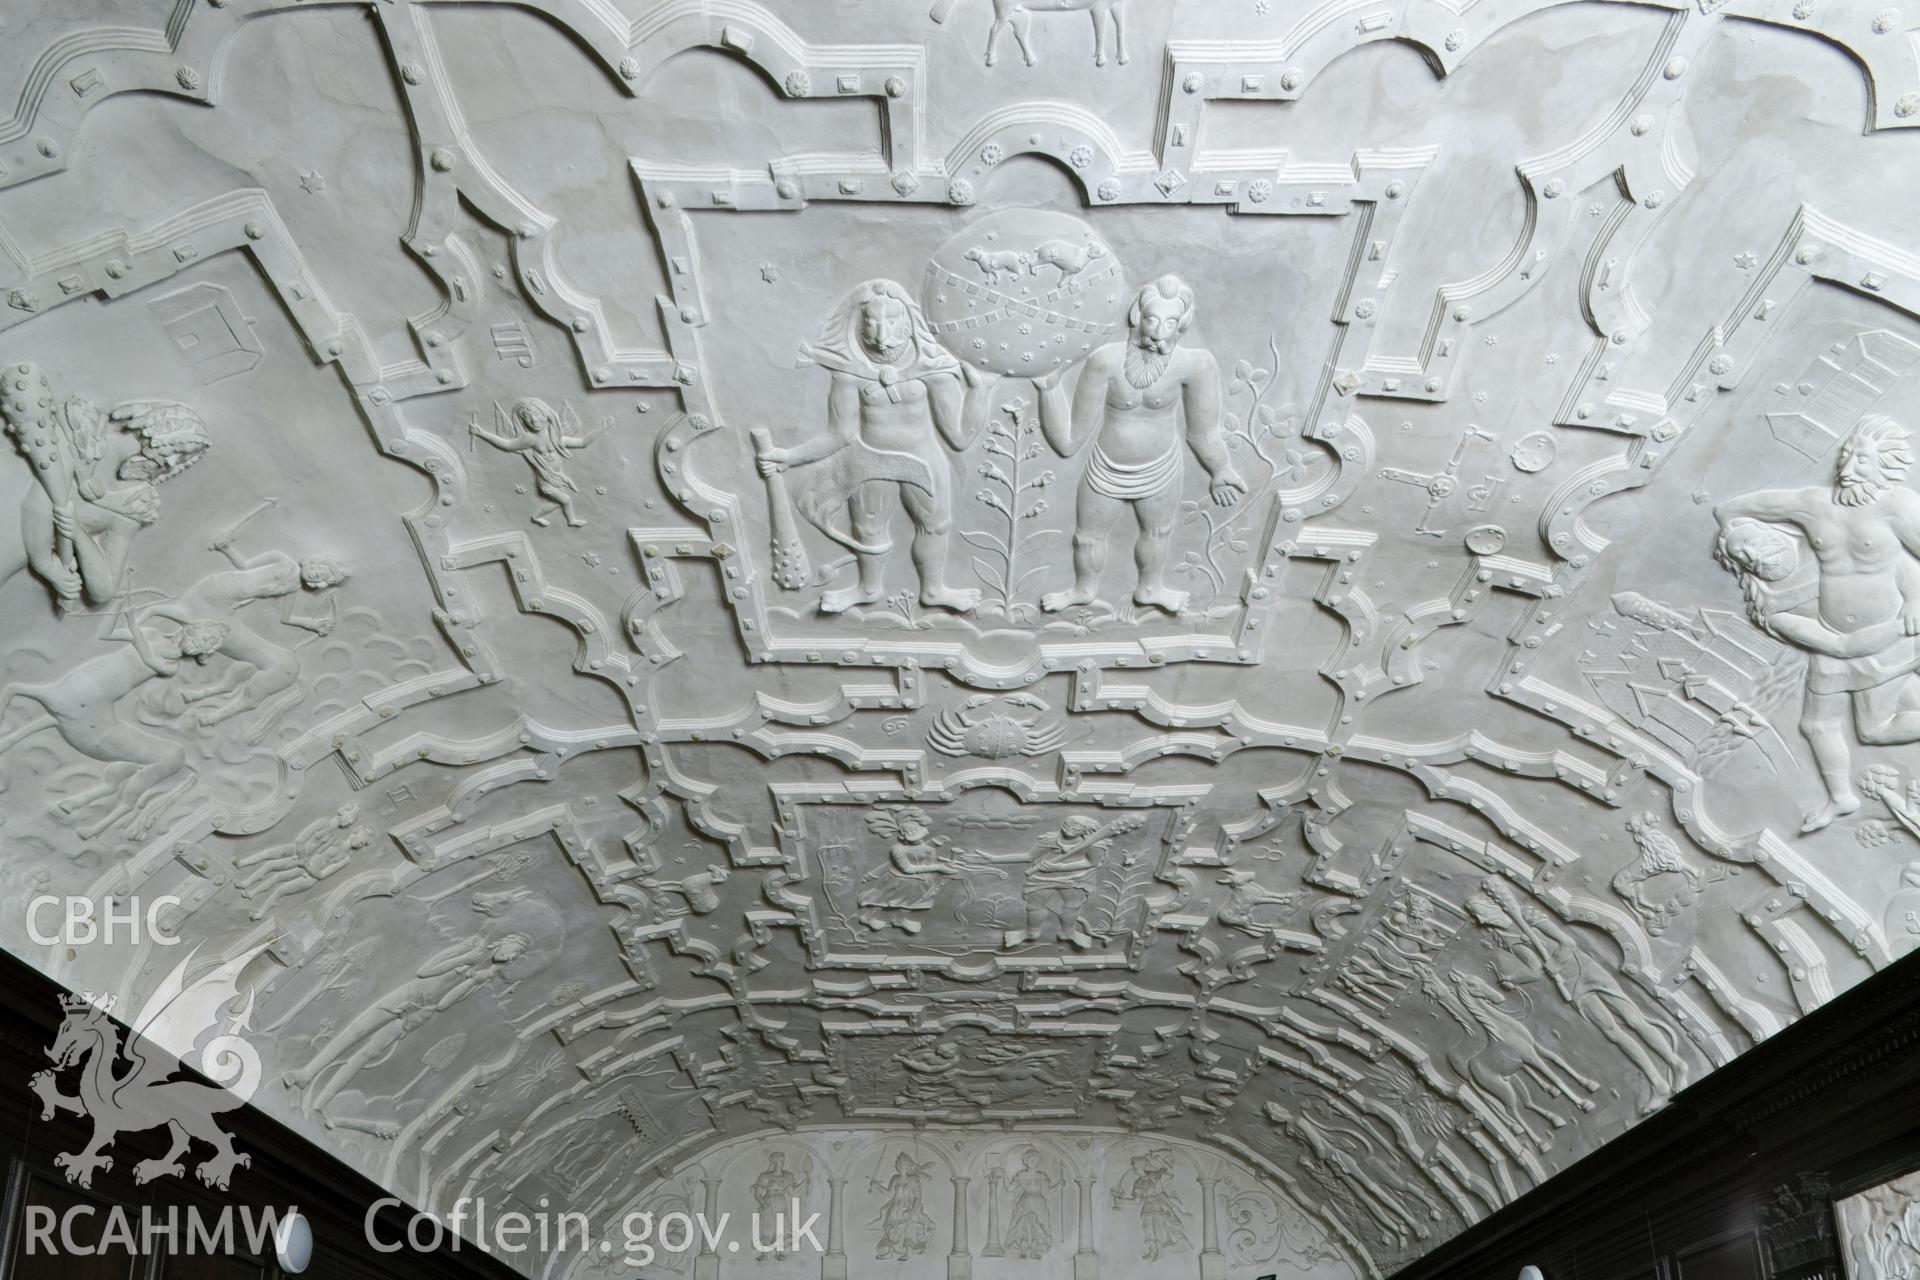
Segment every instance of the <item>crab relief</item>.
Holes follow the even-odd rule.
[[[1018,756],[1035,757],[1059,750],[1067,740],[1066,724],[1063,718],[1047,719],[1052,709],[1048,703],[1032,694],[1016,693],[1002,695],[982,694],[969,697],[957,707],[950,707],[937,714],[926,737],[930,747],[948,756],[970,756],[997,760]]]

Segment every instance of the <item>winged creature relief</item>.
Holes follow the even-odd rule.
[[[934,836],[925,812],[916,808],[882,809],[868,814],[865,822],[872,833],[890,841],[886,860],[860,880],[857,902],[861,910],[859,922],[871,932],[893,927],[909,934],[919,934],[921,926],[915,915],[931,909],[941,889],[940,876],[959,877],[965,872],[950,863],[944,840]]]
[[[19,363],[0,373],[0,419],[29,471],[7,481],[0,498],[19,511],[17,543],[9,530],[0,530],[0,582],[26,567],[50,586],[63,613],[109,603],[124,591],[127,560],[135,534],[157,520],[160,510],[157,486],[190,468],[212,444],[205,424],[190,407],[172,402],[128,402],[104,414],[83,398],[72,398],[57,404],[45,373],[34,363]],[[101,471],[124,483],[111,488]]]
[[[542,399],[529,397],[515,402],[510,409],[495,403],[496,426],[492,431],[480,425],[476,417],[469,417],[469,438],[481,440],[497,449],[524,457],[533,473],[536,492],[549,504],[533,513],[531,523],[546,528],[557,511],[571,529],[585,526],[586,520],[577,511],[579,488],[566,466],[574,451],[586,448],[597,436],[585,436],[571,407],[563,404],[559,412]]]

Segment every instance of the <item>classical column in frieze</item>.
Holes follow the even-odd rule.
[[[948,1258],[947,1273],[949,1280],[971,1280],[971,1255],[968,1239],[967,1192],[971,1179],[956,1176],[953,1181],[953,1213],[952,1242]]]
[[[1074,1280],[1098,1280],[1098,1254],[1093,1245],[1093,1190],[1095,1179],[1087,1177],[1076,1178],[1079,1192],[1077,1226],[1078,1246],[1074,1259]]]
[[[717,1280],[719,1269],[719,1257],[715,1248],[715,1242],[708,1238],[705,1233],[701,1233],[701,1246],[695,1258],[694,1280]],[[709,1220],[709,1226],[717,1219],[717,1206],[719,1201],[720,1181],[717,1177],[701,1178],[704,1195],[702,1203],[702,1212]]]
[[[1227,1273],[1224,1255],[1218,1245],[1216,1202],[1217,1177],[1201,1176],[1198,1180],[1201,1192],[1202,1214],[1202,1233],[1200,1257],[1200,1280],[1223,1280]]]
[[[987,1239],[982,1251],[984,1257],[1004,1257],[1005,1251],[1001,1236],[1001,1200],[1005,1175],[998,1167],[987,1170],[988,1188]]]
[[[848,1263],[844,1248],[842,1217],[844,1178],[829,1177],[828,1233],[825,1251],[821,1260],[821,1280],[848,1280]]]

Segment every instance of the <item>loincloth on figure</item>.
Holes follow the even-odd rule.
[[[1902,636],[1877,653],[1845,658],[1815,653],[1810,654],[1806,687],[1810,694],[1865,692],[1920,669],[1920,636]]]
[[[1180,442],[1176,441],[1159,457],[1142,464],[1123,464],[1114,462],[1104,450],[1102,442],[1096,441],[1085,476],[1086,485],[1101,496],[1122,500],[1137,500],[1156,495],[1178,482],[1181,472]]]

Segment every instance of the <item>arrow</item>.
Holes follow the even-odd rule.
[[[264,498],[252,509],[233,523],[225,532],[222,539],[230,541],[240,528],[245,524],[276,505],[280,499],[276,496]]]

